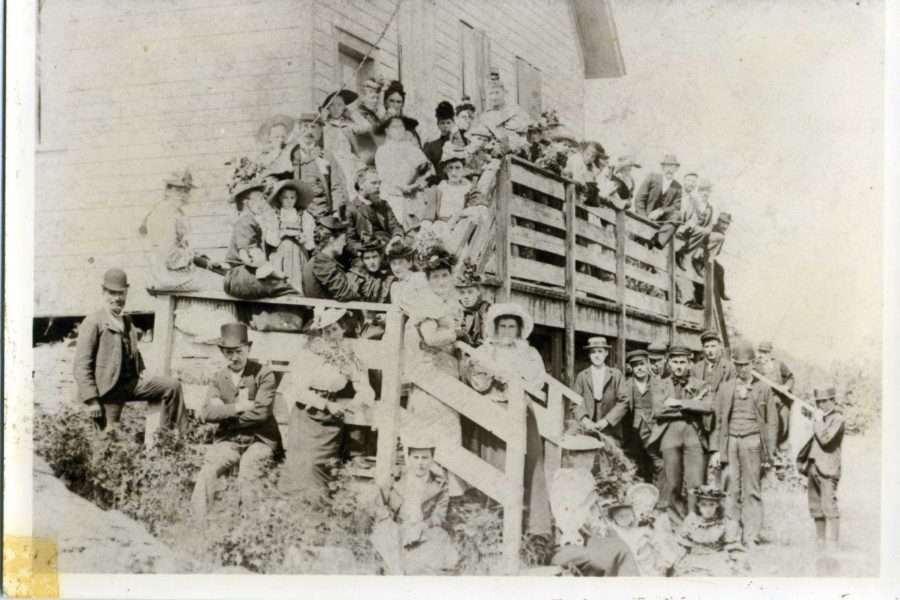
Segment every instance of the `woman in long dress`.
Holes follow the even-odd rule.
[[[407,116],[388,116],[375,131],[377,135],[386,135],[386,141],[376,150],[375,161],[376,168],[382,179],[381,195],[390,206],[401,225],[407,230],[415,228],[423,217],[424,207],[420,192],[427,187],[427,181],[434,171],[434,167],[411,136],[418,122]]]
[[[276,249],[268,257],[274,267],[286,275],[288,283],[298,290],[302,290],[302,269],[309,257],[307,249],[315,228],[315,220],[306,210],[314,198],[310,185],[295,179],[279,182],[268,199],[277,217],[275,225],[267,234],[267,244]]]

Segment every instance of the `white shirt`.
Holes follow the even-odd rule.
[[[234,386],[236,390],[240,388],[240,384],[243,370],[239,371],[235,371],[229,368],[229,375]]]
[[[595,399],[602,397],[606,370],[606,365],[599,367],[591,366],[592,386]]]
[[[668,189],[674,181],[674,177],[671,179],[666,179],[664,174],[662,178],[661,191],[661,195],[665,195]]]

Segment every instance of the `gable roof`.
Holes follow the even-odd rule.
[[[615,24],[609,0],[569,0],[570,12],[573,18],[575,28],[579,36],[584,66],[584,79],[594,79],[620,77],[626,73],[625,66],[618,40]]]

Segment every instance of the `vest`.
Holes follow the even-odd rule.
[[[652,404],[651,383],[648,379],[644,393],[642,395],[635,380],[631,382],[631,403],[633,407],[633,426],[637,429],[640,425],[641,421],[649,422],[652,415]]]
[[[753,396],[750,385],[746,389],[746,397],[741,398],[740,393],[742,383],[739,380],[735,386],[732,410],[729,425],[729,435],[736,436],[744,436],[752,434],[759,434],[759,426],[756,407],[753,402]]]

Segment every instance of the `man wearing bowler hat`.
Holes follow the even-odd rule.
[[[332,216],[320,218],[315,233],[317,252],[303,267],[303,293],[305,297],[332,299],[344,302],[360,299],[358,278],[349,274],[339,260],[343,253],[347,239],[347,224]]]
[[[703,345],[703,357],[692,366],[691,375],[695,378],[703,380],[709,385],[714,395],[723,383],[734,378],[736,374],[736,370],[734,364],[722,355],[722,344],[718,331],[708,330],[701,334],[701,341]]]
[[[85,318],[79,327],[73,370],[78,389],[78,398],[86,404],[90,416],[97,420],[103,430],[120,422],[123,405],[128,401],[162,402],[161,421],[180,432],[184,432],[187,422],[181,383],[169,377],[143,375],[145,366],[139,350],[136,330],[131,320],[124,312],[129,286],[126,273],[119,268],[111,268],[104,275],[101,287],[106,306]]]
[[[650,173],[643,181],[635,197],[634,211],[638,214],[659,222],[679,219],[681,207],[682,186],[674,177],[680,164],[675,155],[669,154],[664,157],[661,163],[661,173]],[[658,248],[664,246],[668,239],[664,241],[658,240]]]
[[[633,460],[637,468],[637,474],[648,483],[653,483],[662,488],[661,478],[663,474],[663,462],[658,450],[651,447],[650,441],[655,421],[653,414],[653,403],[649,355],[646,350],[635,350],[627,353],[626,362],[631,368],[633,376],[623,382],[623,392],[628,404],[628,410],[631,414],[630,430],[633,434],[626,444],[626,452]]]
[[[242,323],[230,323],[222,326],[218,345],[227,364],[213,376],[201,412],[201,421],[218,424],[213,445],[208,448],[191,500],[193,515],[198,518],[205,517],[214,495],[217,478],[239,464],[238,485],[245,511],[251,504],[259,483],[274,458],[282,454],[281,434],[274,416],[273,407],[277,385],[276,375],[272,370],[249,358],[252,343],[248,337],[248,326]]]
[[[839,535],[839,514],[837,500],[837,490],[841,472],[841,448],[844,431],[844,416],[841,408],[836,405],[836,392],[834,387],[821,387],[813,390],[817,408],[813,416],[813,433],[798,453],[797,462],[798,470],[807,477],[808,505],[810,514],[814,520],[818,543],[825,545],[826,550],[832,551],[837,550]]]
[[[573,388],[583,399],[582,404],[574,408],[573,417],[585,428],[603,432],[614,437],[621,445],[622,439],[622,431],[621,422],[629,410],[622,386],[624,378],[620,370],[614,367],[610,367],[605,364],[610,348],[605,337],[591,337],[584,349],[588,351],[591,365],[577,374]]]
[[[794,375],[787,365],[781,360],[772,356],[773,346],[772,341],[763,341],[758,344],[757,356],[754,366],[755,370],[775,384],[781,386],[789,392],[793,390],[794,382]],[[790,407],[781,394],[777,389],[773,389],[777,399],[779,414],[779,433],[778,440],[779,444],[785,442],[789,433],[790,419]]]
[[[710,442],[711,462],[714,468],[726,464],[725,490],[727,494],[725,506],[727,517],[741,523],[743,531],[743,543],[751,548],[759,542],[763,519],[761,492],[761,480],[763,469],[772,464],[777,441],[778,419],[776,400],[769,385],[753,376],[754,349],[748,343],[740,343],[734,349],[733,360],[738,372],[736,377],[723,383],[715,395],[715,431]]]
[[[672,520],[679,523],[689,511],[693,511],[696,499],[690,495],[684,499],[683,488],[691,489],[704,483],[707,464],[705,455],[708,445],[708,418],[713,414],[713,400],[709,384],[690,375],[690,359],[692,352],[687,346],[675,345],[669,349],[668,360],[670,375],[664,379],[651,379],[651,392],[653,404],[653,417],[656,421],[648,443],[653,448],[659,448],[663,458],[665,481],[660,494],[659,507],[667,509]]]

